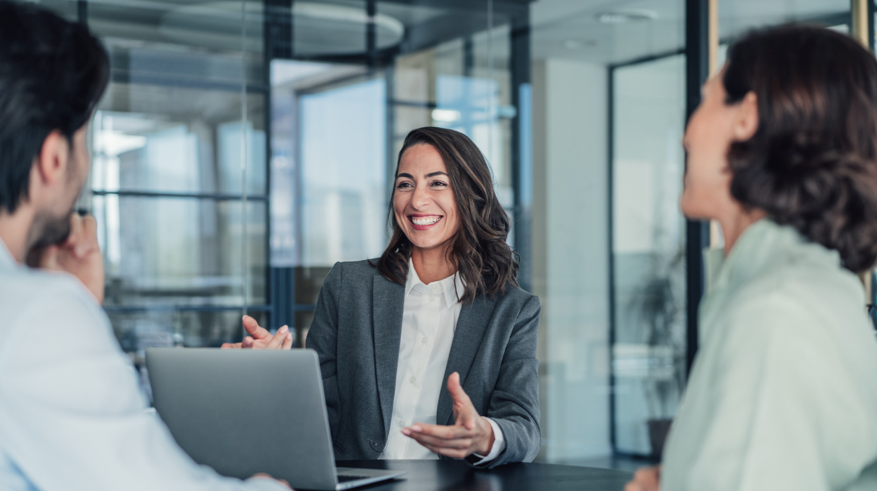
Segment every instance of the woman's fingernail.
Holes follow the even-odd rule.
[[[422,427],[419,425],[413,425],[411,429],[415,432],[420,432],[422,431]]]
[[[404,428],[400,431],[406,436],[410,436],[411,434],[411,430],[407,428]]]
[[[288,333],[286,337],[287,340],[292,340],[292,336],[291,333]]]
[[[288,332],[288,326],[285,326],[285,325],[281,327],[280,330],[281,333],[285,333]]]

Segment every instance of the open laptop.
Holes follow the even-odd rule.
[[[269,351],[205,349],[151,348],[146,350],[146,361],[156,410],[180,446],[197,462],[211,467],[223,475],[245,479],[262,472],[288,481],[293,488],[309,490],[344,490],[395,478],[405,472],[368,469],[336,468],[317,354],[313,350]]]

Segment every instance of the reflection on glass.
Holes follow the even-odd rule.
[[[111,82],[96,114],[92,130],[93,167],[89,182],[94,195],[83,204],[91,208],[97,219],[100,245],[105,254],[107,280],[105,305],[124,350],[141,354],[144,347],[169,345],[208,346],[241,338],[240,317],[243,306],[267,302],[267,182],[264,78],[261,35],[252,31],[242,38],[242,2],[185,5],[162,0],[128,3],[88,2],[87,9],[78,8],[82,2],[50,0],[44,3],[60,11],[87,12],[88,26],[102,38],[111,58]],[[251,15],[249,24],[262,25],[261,15]],[[262,320],[268,326],[268,308],[260,306]],[[246,205],[242,200],[243,193],[252,198]]]
[[[251,195],[265,195],[265,132],[254,128],[249,120],[243,127],[239,120],[224,118],[216,121],[192,120],[193,114],[185,112],[181,106],[177,106],[173,115],[164,112],[138,113],[101,110],[97,112],[93,127],[94,158],[92,188],[99,191],[150,191],[154,192],[240,195],[242,191],[241,147],[244,137],[247,142],[247,192]],[[227,93],[210,99],[210,103],[232,105],[239,100]],[[119,91],[123,88],[113,85],[110,91]],[[162,98],[163,94],[155,94],[155,99]]]
[[[512,34],[507,17],[496,15],[492,30],[487,27],[487,3],[451,6],[433,2],[416,6],[376,1],[374,52],[369,52],[368,29],[357,21],[367,9],[367,2],[346,2],[344,8],[360,8],[359,17],[349,14],[344,34],[339,31],[341,24],[329,21],[328,9],[306,14],[325,25],[325,33],[298,29],[299,2],[294,2],[292,59],[276,59],[271,61],[271,266],[294,269],[294,304],[300,307],[315,304],[323,279],[335,262],[375,258],[382,253],[387,241],[387,212],[398,152],[407,133],[416,128],[433,124],[463,131],[475,141],[493,167],[501,202],[511,211],[514,205],[511,165],[511,122],[517,111],[512,105],[510,47]],[[328,39],[320,49],[345,54],[334,57],[313,53],[318,36]],[[295,321],[299,331],[308,327],[310,313],[299,310]],[[464,14],[468,23],[458,24]],[[363,37],[350,36],[355,31]]]
[[[94,197],[93,208],[98,221],[98,236],[102,250],[106,251],[107,292],[105,304],[108,308],[120,306],[151,306],[188,305],[243,306],[244,272],[242,268],[243,224],[240,201],[218,201],[181,198],[121,197],[112,195]],[[263,303],[265,299],[265,237],[266,203],[250,202],[247,209],[249,256],[248,266],[251,280],[248,296],[251,304]]]
[[[684,221],[678,209],[684,166],[684,156],[681,146],[685,109],[684,56],[672,56],[666,58],[616,69],[614,73],[614,120],[613,201],[614,323],[613,370],[615,377],[615,425],[617,449],[648,456],[659,451],[666,428],[673,416],[685,383],[685,312]]]
[[[300,190],[302,253],[301,266],[319,266],[341,261],[360,260],[379,256],[386,245],[387,201],[385,131],[386,88],[384,79],[375,79],[345,85],[324,90],[315,87],[299,98],[301,175]]]

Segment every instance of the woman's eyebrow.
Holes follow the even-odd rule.
[[[448,176],[448,174],[444,172],[440,171],[437,171],[426,175],[425,178],[429,178],[434,177],[440,175]],[[396,179],[404,177],[405,178],[414,179],[414,178],[411,174],[405,173],[400,173],[396,175]]]

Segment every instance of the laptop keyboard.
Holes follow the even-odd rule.
[[[338,475],[337,478],[339,483],[344,483],[363,479],[367,479],[370,477],[368,476],[362,476],[342,475]]]

